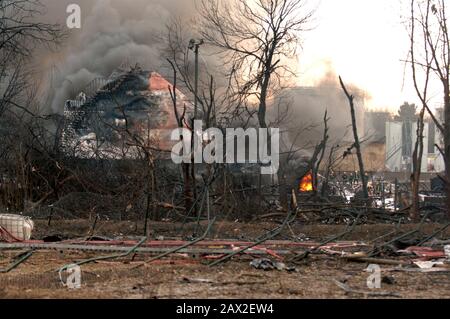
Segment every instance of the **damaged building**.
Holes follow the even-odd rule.
[[[386,170],[393,172],[412,172],[412,159],[418,136],[418,117],[415,105],[404,103],[400,108],[398,115],[392,118],[392,120],[386,122]],[[439,151],[439,147],[443,147],[443,137],[435,123],[431,118],[425,118],[423,125],[423,156],[421,160],[421,169],[423,173],[439,173],[445,171],[445,166],[443,157]],[[437,115],[438,121],[442,119],[442,112],[438,109]]]
[[[124,141],[124,135],[128,135],[126,139],[139,140],[135,144],[141,143],[153,148],[163,151],[170,150],[170,130],[178,127],[174,110],[173,102],[170,92],[172,85],[158,73],[144,70],[137,66],[128,71],[117,69],[108,79],[94,79],[75,99],[66,101],[64,108],[65,123],[62,135],[62,143],[66,155],[83,158],[90,158],[94,157],[114,159],[135,157],[136,145]],[[188,115],[192,109],[191,104],[183,93],[177,90],[177,108],[181,115],[186,107]]]
[[[372,167],[376,170],[397,173],[408,173],[412,172],[412,158],[417,138],[417,124],[418,116],[413,109],[408,116],[408,111],[402,111],[402,108],[412,107],[406,103],[400,109],[400,114],[395,116],[391,112],[383,111],[370,111],[365,113],[365,136],[367,140],[365,147],[366,158],[365,162],[368,167]],[[436,145],[443,146],[443,137],[433,120],[428,118],[424,122],[423,147],[423,155],[421,165],[422,173],[439,173],[445,170],[444,160]],[[374,158],[378,159],[378,163],[371,164]],[[383,158],[380,160],[380,153]]]
[[[390,121],[386,123],[386,167],[389,171],[396,172],[412,172],[412,157],[417,137],[417,123],[409,122]],[[441,136],[436,127],[430,120],[424,124],[424,133],[423,146],[424,150],[421,167],[423,172],[433,173],[445,171],[444,160],[436,145],[441,145]]]

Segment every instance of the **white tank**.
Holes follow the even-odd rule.
[[[4,229],[11,235],[20,240],[30,240],[32,232],[34,228],[34,224],[32,220],[28,217],[24,216],[9,214],[0,214],[0,226]]]

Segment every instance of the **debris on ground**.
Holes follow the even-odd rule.
[[[120,276],[126,277],[149,272],[159,269],[160,273],[172,272],[177,279],[174,284],[182,290],[208,285],[213,291],[220,287],[258,287],[267,282],[268,276],[289,281],[287,276],[291,276],[294,281],[303,282],[313,272],[321,272],[316,267],[335,268],[334,276],[345,286],[340,285],[346,296],[353,298],[364,297],[370,298],[391,297],[397,298],[405,294],[405,284],[412,278],[416,280],[427,279],[423,274],[431,273],[435,276],[446,276],[450,272],[443,242],[448,238],[448,231],[436,239],[433,246],[414,246],[401,249],[376,249],[403,235],[413,232],[418,227],[371,226],[363,225],[345,229],[335,226],[304,226],[293,222],[289,224],[289,230],[274,237],[270,236],[273,231],[257,236],[238,234],[235,239],[226,239],[208,234],[189,241],[174,233],[162,231],[162,225],[173,227],[167,223],[161,223],[151,240],[143,238],[134,233],[126,234],[109,230],[104,233],[83,237],[87,232],[83,231],[76,233],[72,227],[69,234],[60,230],[55,221],[50,232],[43,230],[41,225],[35,234],[39,239],[0,243],[0,254],[8,257],[0,260],[0,268],[4,274],[14,278],[31,269],[62,269],[74,263],[82,265],[83,279],[99,281],[88,274],[101,269],[121,269]],[[369,264],[378,264],[382,272],[381,282],[383,290],[367,290],[366,281],[368,274],[363,270]],[[282,294],[299,294],[302,289],[284,283],[275,290]],[[311,239],[307,241],[298,241],[289,237],[289,232],[294,235],[304,231]],[[234,276],[222,277],[223,270],[240,267],[241,271]],[[420,237],[430,236],[441,226],[437,225],[431,228],[427,227]],[[212,270],[211,263],[223,259],[227,256],[233,256]],[[277,230],[280,225],[272,224],[264,228]],[[252,234],[252,229],[247,225],[243,233]],[[329,276],[323,272],[317,280],[325,279]],[[342,292],[335,290],[333,296],[338,297]],[[258,234],[258,222],[252,226]],[[305,256],[297,261],[292,256]],[[160,278],[156,285],[165,285]],[[203,223],[201,227],[208,228],[209,224]],[[109,280],[101,273],[102,280]],[[122,230],[124,226],[118,225],[118,229]],[[25,262],[32,255],[31,262]],[[220,223],[221,229],[226,224]],[[46,258],[53,253],[54,257]],[[337,284],[330,282],[331,287]]]
[[[421,269],[430,269],[436,266],[442,266],[444,265],[444,261],[442,260],[438,261],[415,261],[414,264],[418,266]]]
[[[208,279],[200,278],[193,278],[183,277],[182,280],[182,282],[187,283],[198,283],[203,284],[208,283],[212,283],[214,282]]]
[[[381,283],[390,285],[394,285],[396,282],[395,278],[392,276],[386,275],[388,276],[383,276],[381,280]]]
[[[383,291],[369,291],[354,289],[350,287],[346,284],[336,280],[333,280],[336,285],[343,290],[344,290],[346,294],[351,294],[362,295],[366,297],[390,297],[401,298],[401,295],[397,293],[393,292]]]
[[[261,259],[254,259],[254,260],[250,262],[250,266],[254,267],[256,269],[260,269],[266,271],[275,270],[281,271],[286,269],[286,265],[284,263],[280,262],[276,262],[269,259],[263,258]]]

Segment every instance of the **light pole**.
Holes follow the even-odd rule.
[[[195,55],[195,65],[194,100],[194,119],[192,124],[192,128],[194,131],[194,124],[197,119],[198,113],[198,91],[199,69],[199,63],[198,59],[199,53],[199,47],[205,42],[201,39],[191,39],[189,43],[189,50],[194,51]],[[194,198],[197,198],[195,174],[195,154],[193,160],[191,167],[191,172],[193,184],[193,192]],[[194,155],[196,151],[196,144],[194,135],[197,133],[193,131],[191,144],[194,148],[193,151]],[[197,201],[194,201],[193,210],[194,214],[197,214]]]
[[[198,119],[197,118],[198,108],[198,89],[199,69],[199,63],[198,59],[199,55],[199,47],[205,42],[201,39],[191,39],[189,43],[189,49],[195,52],[195,69],[194,96],[194,120]]]

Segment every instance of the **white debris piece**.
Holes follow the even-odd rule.
[[[9,214],[0,214],[0,226],[16,239],[21,240],[30,240],[32,232],[34,228],[34,222],[29,217],[17,215]]]
[[[441,260],[437,261],[418,261],[414,262],[419,268],[424,269],[430,269],[437,265],[444,265],[444,262]]]
[[[444,245],[444,250],[447,260],[450,261],[450,245],[446,245],[445,247]]]

